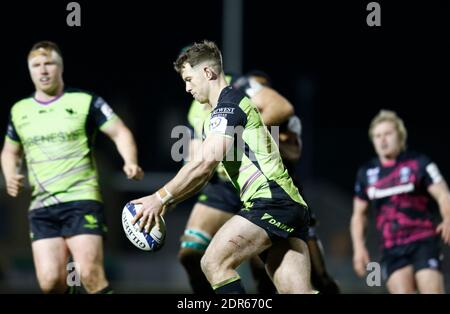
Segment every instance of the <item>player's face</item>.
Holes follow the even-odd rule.
[[[373,128],[372,137],[373,144],[376,152],[380,157],[389,158],[394,158],[400,153],[400,149],[401,145],[399,135],[394,123],[390,121],[385,121],[378,124]]]
[[[183,68],[181,73],[182,77],[185,82],[186,92],[191,93],[195,100],[201,103],[205,103],[209,101],[208,100],[207,81],[203,72],[200,67],[193,67],[188,63],[186,63]]]
[[[35,86],[36,90],[42,91],[49,94],[56,92],[62,83],[62,66],[56,61],[56,57],[53,52],[51,55],[47,54],[39,54],[34,56],[29,59],[29,69],[32,80]]]

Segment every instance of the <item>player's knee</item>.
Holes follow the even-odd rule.
[[[204,253],[204,251],[195,250],[186,248],[181,248],[178,254],[178,259],[181,264],[187,269],[190,269],[194,267],[200,268],[200,262],[202,257]]]
[[[201,268],[203,272],[206,276],[207,278],[211,278],[212,274],[218,272],[220,264],[218,263],[217,259],[214,259],[211,254],[209,254],[206,252],[203,256],[201,260]]]
[[[233,259],[229,258],[222,258],[216,255],[210,251],[206,251],[201,261],[201,267],[203,271],[207,278],[212,278],[217,275],[219,275],[231,269],[235,269],[238,266]]]
[[[200,260],[207,248],[211,240],[211,236],[207,233],[203,231],[195,229],[189,228],[184,231],[184,234],[181,239],[181,246],[178,257],[179,261],[186,267],[192,265],[192,264],[199,265]]]
[[[88,291],[91,290],[95,290],[96,287],[99,283],[100,282],[104,280],[104,271],[102,266],[98,265],[86,265],[81,268],[81,281]]]
[[[315,292],[310,283],[310,282],[306,281],[302,282],[300,281],[293,282],[290,278],[277,278],[279,279],[275,281],[275,285],[279,294],[311,294]]]
[[[280,294],[306,294],[313,293],[314,291],[309,277],[304,274],[300,276],[296,273],[289,269],[283,268],[278,268],[275,272],[273,277],[274,279],[274,283],[277,289]]]
[[[46,294],[55,293],[64,293],[66,289],[65,281],[66,278],[56,272],[45,272],[45,273],[39,275],[39,284],[42,292]]]

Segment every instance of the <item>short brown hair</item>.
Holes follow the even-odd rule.
[[[53,50],[57,53],[60,58],[61,66],[62,64],[62,54],[60,49],[58,45],[55,43],[51,41],[41,41],[34,44],[28,54],[28,59],[29,59],[39,50],[43,50],[50,54]]]
[[[174,63],[174,67],[177,72],[181,73],[183,67],[187,62],[193,67],[205,61],[212,61],[212,65],[219,75],[222,71],[222,58],[220,50],[214,42],[206,40],[199,43],[195,43],[183,49]]]
[[[393,123],[399,135],[400,143],[402,151],[406,149],[407,131],[403,121],[394,111],[388,110],[381,110],[372,120],[370,124],[369,131],[369,137],[372,141],[373,133],[373,129],[380,123],[388,121]]]

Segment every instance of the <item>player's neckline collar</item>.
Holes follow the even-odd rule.
[[[394,159],[383,162],[379,159],[379,162],[381,166],[385,168],[394,167],[399,161],[403,160],[406,153],[407,152],[403,151]]]
[[[384,167],[392,167],[396,164],[397,160],[395,159],[390,160],[384,161],[384,162],[380,160],[381,165]]]
[[[33,95],[34,102],[35,100],[38,104],[43,105],[48,105],[56,101],[61,98],[64,94],[64,92],[61,93],[61,94],[51,99],[52,100],[44,101],[39,100],[34,96]]]

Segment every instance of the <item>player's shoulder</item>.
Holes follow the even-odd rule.
[[[368,172],[375,171],[379,171],[380,165],[379,159],[376,157],[374,157],[364,162],[358,169],[358,173],[359,175],[363,174],[367,174]]]
[[[109,107],[109,106],[103,98],[94,92],[78,88],[70,87],[64,90],[65,97],[72,99],[80,105],[83,104],[88,106],[89,110],[93,110]]]
[[[18,101],[14,102],[11,108],[13,110],[17,110],[15,109],[20,108],[27,105],[33,101],[33,96],[31,95],[28,97],[19,99]]]
[[[421,152],[410,150],[406,150],[408,151],[404,151],[403,153],[406,158],[419,158],[428,157],[427,155]]]
[[[220,94],[217,107],[226,106],[239,106],[241,102],[243,99],[247,98],[245,94],[241,91],[235,88],[232,87],[234,86],[229,85],[222,90]]]
[[[431,158],[427,155],[423,153],[415,151],[406,151],[402,153],[402,159],[405,160],[412,160],[418,162],[420,165],[425,166],[431,163],[433,163],[432,162]]]
[[[11,107],[11,114],[24,110],[28,110],[26,109],[35,102],[34,98],[34,94],[35,93],[31,94],[27,97],[22,98],[14,102],[12,106]]]
[[[241,91],[236,89],[230,85],[223,89],[219,98],[218,104],[212,112],[213,115],[218,113],[220,114],[225,112],[231,114],[236,114],[240,116],[247,116],[251,115],[252,111],[257,111],[256,107],[247,95]]]
[[[79,88],[71,87],[69,87],[64,89],[64,94],[69,96],[73,95],[77,95],[90,96],[88,97],[94,98],[98,97],[98,95],[94,93],[94,92]]]

